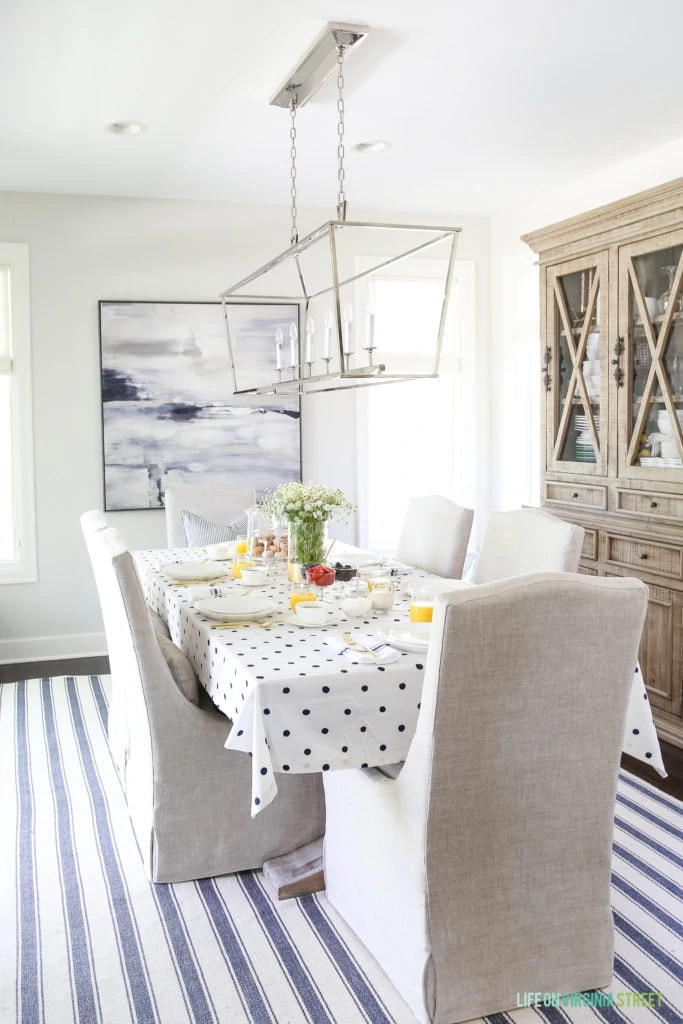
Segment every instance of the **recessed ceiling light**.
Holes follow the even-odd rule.
[[[105,130],[114,134],[123,135],[136,135],[145,132],[148,128],[143,124],[136,121],[118,121],[106,125]]]
[[[388,140],[379,139],[377,140],[365,141],[354,145],[352,149],[362,153],[373,153],[385,151],[390,148],[391,144]]]

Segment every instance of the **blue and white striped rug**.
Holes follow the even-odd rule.
[[[106,741],[107,677],[61,677],[2,685],[0,697],[0,1023],[25,1024],[219,1024],[414,1024],[414,1019],[373,960],[320,895],[274,904],[256,872],[196,882],[153,886],[146,880]],[[683,805],[623,772],[619,788],[614,855],[613,900],[617,942],[612,1007],[539,1006],[490,1017],[491,1024],[517,1024],[604,1021],[608,1024],[683,1021],[682,932]],[[654,1009],[630,1005],[633,993],[657,992]]]

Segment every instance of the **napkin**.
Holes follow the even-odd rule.
[[[341,637],[335,637],[331,642],[338,654],[342,655],[350,661],[365,664],[387,664],[399,660],[401,653],[390,645],[378,640],[377,636],[360,633],[352,632],[352,639],[368,647],[375,653],[372,655],[358,647],[348,645]]]
[[[204,584],[199,584],[186,587],[185,591],[193,602],[202,598],[227,596],[235,592],[224,586]]]

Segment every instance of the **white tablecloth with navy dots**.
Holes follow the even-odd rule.
[[[407,604],[399,600],[390,614],[373,613],[364,620],[343,620],[335,627],[309,629],[287,624],[290,591],[283,565],[257,593],[272,598],[276,606],[271,627],[220,628],[194,608],[192,590],[174,585],[160,568],[169,562],[203,557],[199,549],[136,551],[135,556],[148,605],[166,620],[174,642],[184,651],[213,702],[234,723],[225,746],[252,756],[252,816],[269,804],[277,794],[276,773],[300,773],[385,765],[405,760],[415,730],[420,704],[426,654],[402,652],[392,664],[358,664],[337,652],[341,630],[364,634],[373,634],[380,625],[407,619]],[[662,776],[666,774],[642,677],[636,668],[632,687],[623,748],[626,753],[653,765]],[[227,575],[219,584],[224,593],[245,594],[244,590]],[[429,575],[412,569],[412,577]]]

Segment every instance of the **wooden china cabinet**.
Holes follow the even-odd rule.
[[[649,610],[639,653],[659,736],[683,748],[683,178],[522,237],[539,256],[541,281],[541,363],[543,454],[541,504],[547,511],[585,527],[580,573],[602,576],[637,576],[649,585]]]

